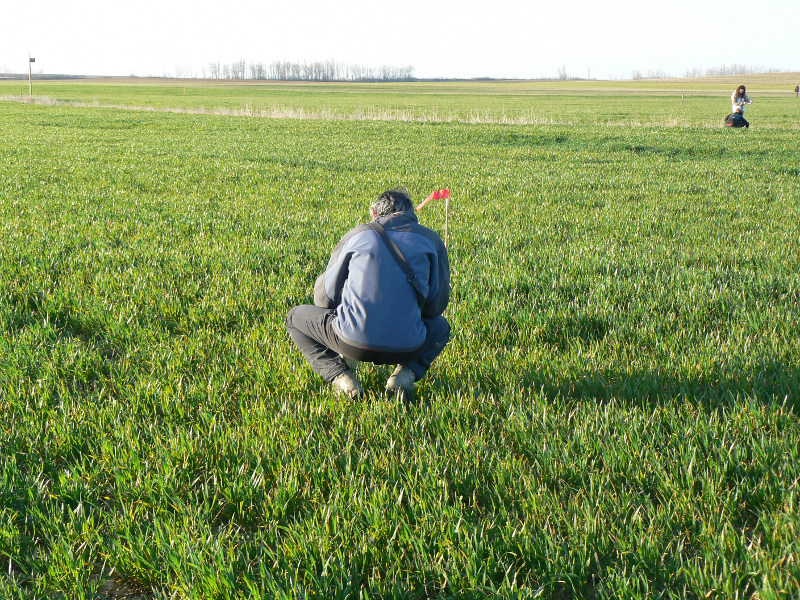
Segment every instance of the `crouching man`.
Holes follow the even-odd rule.
[[[424,377],[434,359],[442,352],[450,337],[450,326],[442,314],[449,302],[449,265],[446,249],[440,237],[433,231],[419,224],[411,199],[405,190],[396,189],[384,192],[369,206],[372,220],[347,232],[333,251],[326,270],[315,282],[314,305],[301,305],[289,310],[285,325],[291,337],[313,369],[339,392],[355,398],[364,392],[350,365],[357,361],[397,365],[385,384],[388,395],[396,395],[407,402],[414,401],[414,383]]]

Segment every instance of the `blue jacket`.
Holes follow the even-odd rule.
[[[345,234],[333,252],[326,270],[315,282],[314,301],[316,306],[335,309],[335,328],[346,343],[358,348],[388,352],[408,352],[421,347],[426,337],[426,329],[421,319],[442,315],[449,301],[449,265],[446,249],[440,237],[433,231],[419,224],[416,214],[412,212],[401,212],[376,218],[399,248],[411,266],[422,287],[426,299],[420,308],[414,289],[382,240],[367,224],[359,225]]]

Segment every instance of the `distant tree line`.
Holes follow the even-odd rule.
[[[707,77],[733,75],[742,75],[768,73],[778,73],[783,70],[775,68],[753,67],[749,67],[743,64],[732,64],[706,69],[692,69],[685,72],[685,77]]]
[[[696,68],[685,71],[683,77],[689,78],[755,74],[766,73],[777,73],[782,71],[780,69],[759,67],[751,67],[741,64],[732,64],[718,67],[708,68],[704,69]],[[659,79],[672,78],[676,76],[662,70],[649,70],[645,72],[638,70],[633,70],[631,78],[635,80],[646,79]]]
[[[403,67],[383,66],[375,68],[356,64],[344,64],[332,60],[309,62],[282,61],[246,63],[243,59],[232,63],[213,62],[203,69],[203,77],[213,79],[303,81],[407,81],[413,79],[414,66]]]

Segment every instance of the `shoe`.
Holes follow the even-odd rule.
[[[364,392],[360,383],[351,371],[345,371],[336,377],[331,384],[334,389],[339,393],[355,399],[362,395]]]
[[[416,377],[412,371],[406,367],[398,365],[386,382],[386,392],[388,396],[395,396],[406,403],[413,403],[415,399],[414,394],[414,385]]]

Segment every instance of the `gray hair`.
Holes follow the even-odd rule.
[[[413,212],[414,207],[409,194],[407,190],[403,188],[395,188],[382,193],[370,206],[377,216],[383,216],[399,212]]]

